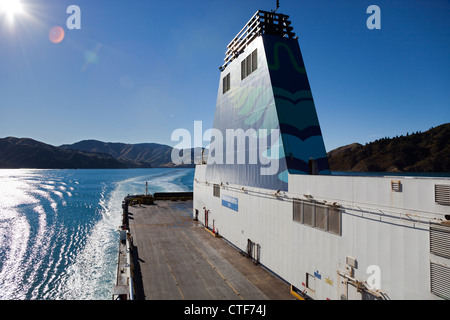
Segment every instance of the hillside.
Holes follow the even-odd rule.
[[[165,167],[194,167],[194,164],[182,165],[175,166],[171,160],[172,147],[153,143],[137,144],[109,143],[93,140],[82,141],[71,145],[65,145],[58,147],[47,144],[28,138],[23,138],[7,137],[0,140],[0,168],[25,168],[48,169],[75,169],[90,168],[94,169],[103,168],[142,168]],[[194,149],[191,150],[192,160],[194,155]]]
[[[450,122],[431,129],[423,133],[419,132],[403,135],[399,137],[379,139],[364,146],[356,143],[338,148],[328,152],[330,167],[332,171],[386,172],[450,172]]]
[[[133,168],[174,167],[171,158],[172,147],[153,143],[134,144],[116,143],[107,143],[95,140],[84,140],[71,145],[53,146],[32,139],[8,137],[0,140],[0,168],[28,168],[51,169],[82,168]],[[450,172],[450,122],[422,133],[418,132],[399,137],[379,139],[364,146],[356,143],[340,147],[328,152],[329,163],[332,171],[387,172]],[[191,164],[177,167],[191,167],[195,165]],[[195,151],[191,149],[192,159]]]
[[[124,162],[133,163],[137,166],[150,168],[153,167],[172,167],[176,166],[172,162],[171,155],[173,148],[167,145],[152,143],[131,144],[119,143],[104,142],[96,140],[85,140],[69,145],[68,144],[60,146],[60,148],[84,151],[89,152],[95,152],[106,153],[119,160]],[[192,165],[180,165],[176,167],[194,167],[193,163]],[[191,153],[191,159],[193,159],[194,151],[192,148]]]
[[[0,140],[0,168],[25,168],[48,169],[89,168],[125,168],[134,166],[134,164],[118,160],[108,154],[97,153],[73,150],[68,150],[49,145],[41,142],[26,138],[20,138],[8,137]]]
[[[124,161],[133,162],[142,166],[149,167],[166,166],[170,166],[172,147],[165,145],[152,143],[136,144],[114,143],[108,143],[95,140],[85,140],[69,145],[62,145],[61,148],[66,149],[80,150],[81,151],[106,153],[119,160]]]

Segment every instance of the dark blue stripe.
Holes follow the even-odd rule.
[[[306,97],[300,98],[296,100],[291,99],[285,96],[275,95],[273,96],[277,99],[283,99],[288,101],[294,104],[295,105],[302,101],[309,101],[313,102],[314,101],[312,97]]]
[[[323,158],[316,159],[316,163],[319,171],[330,170],[328,158],[327,157],[323,157]]]
[[[309,174],[309,167],[308,163],[304,162],[303,160],[288,156],[286,158],[286,162],[288,169],[292,169],[305,172],[307,174]]]
[[[288,169],[291,169],[306,172],[304,173],[309,174],[309,164],[302,160],[294,157],[287,156],[285,159],[287,164]],[[329,170],[329,165],[327,156],[326,157],[322,158],[315,159],[317,166],[319,172],[325,170]]]
[[[320,126],[311,126],[301,130],[289,124],[286,124],[280,123],[280,128],[281,134],[288,134],[296,137],[304,141],[309,138],[313,136],[320,136],[322,135],[321,131]]]

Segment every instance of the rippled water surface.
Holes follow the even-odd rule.
[[[145,182],[149,183],[149,192],[178,191],[192,191],[194,169],[117,169],[115,170],[0,170],[0,299],[65,299],[111,299],[111,291],[115,280],[118,249],[118,228],[121,222],[121,203],[126,194],[141,194],[145,192]]]

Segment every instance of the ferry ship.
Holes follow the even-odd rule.
[[[288,15],[260,10],[256,12],[227,47],[224,62],[220,69],[220,77],[214,121],[215,140],[221,135],[223,148],[211,148],[208,157],[196,165],[193,192],[193,218],[249,256],[254,262],[269,270],[289,284],[294,295],[301,299],[345,300],[364,299],[450,299],[450,179],[401,176],[339,176],[331,174],[317,113],[299,44]]]

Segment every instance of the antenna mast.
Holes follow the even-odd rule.
[[[276,9],[271,12],[274,12],[275,13],[278,9],[280,5],[279,4],[279,0],[277,0],[276,3]]]

